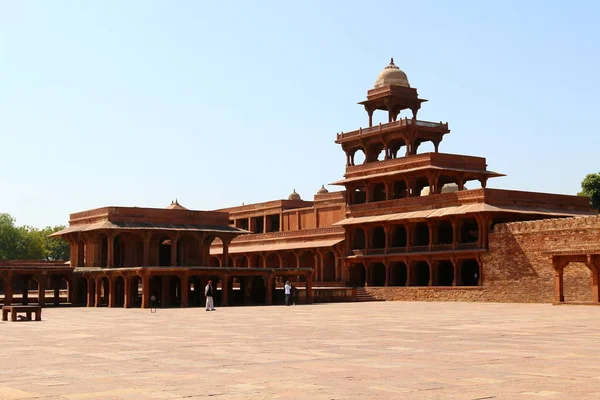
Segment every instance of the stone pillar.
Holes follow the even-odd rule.
[[[125,308],[129,308],[131,307],[131,303],[132,281],[131,277],[125,276],[124,277],[124,299],[123,307]]]
[[[171,239],[171,258],[170,265],[173,267],[177,266],[178,246],[178,240],[176,237]]]
[[[71,303],[73,302],[73,298],[78,288],[77,281],[75,280],[71,281],[67,280],[67,303]]]
[[[114,235],[110,233],[108,234],[107,235],[107,268],[113,268],[114,266]]]
[[[220,306],[228,306],[229,289],[230,283],[230,279],[228,275],[224,275],[221,279],[222,283],[222,287],[221,302]]]
[[[116,301],[116,277],[109,277],[108,281],[109,283],[109,290],[108,307],[115,307]]]
[[[407,276],[406,283],[406,287],[411,286],[411,274],[412,264],[410,261],[406,261],[405,265],[406,265]]]
[[[452,228],[453,232],[453,236],[452,249],[455,250],[457,249],[458,237],[459,232],[458,227],[458,221],[454,218],[452,218],[451,221]]]
[[[314,300],[312,284],[312,278],[309,274],[306,279],[306,298],[307,304],[312,304]]]
[[[189,303],[188,297],[189,291],[189,277],[187,273],[180,276],[180,291],[181,289],[180,298],[180,308],[184,308],[188,307]]]
[[[564,297],[563,276],[563,267],[561,266],[557,268],[555,266],[555,301],[558,302],[563,302],[565,301]]]
[[[150,265],[150,245],[151,239],[148,235],[144,237],[143,242],[143,266],[146,267]]]
[[[429,234],[429,242],[428,247],[429,251],[432,251],[436,237],[437,236],[435,230],[436,227],[433,221],[427,221],[427,223]]]
[[[86,306],[89,307],[93,307],[95,303],[95,296],[94,296],[96,284],[95,286],[95,280],[91,277],[87,279],[87,301]]]
[[[170,303],[169,288],[169,276],[161,276],[161,308],[166,308],[169,303]]]
[[[13,296],[13,281],[12,272],[10,271],[5,275],[3,276],[4,284],[4,305],[8,306],[12,304]]]
[[[266,233],[268,232],[267,225],[267,218],[266,213],[263,217],[263,232],[261,233]]]
[[[100,307],[101,303],[102,293],[102,278],[96,278],[95,283],[96,287],[95,290],[95,307]]]
[[[435,271],[435,266],[433,261],[428,259],[427,261],[429,269],[429,279],[428,286],[433,286],[435,281],[434,277]]]
[[[452,286],[458,286],[458,274],[459,272],[458,267],[458,263],[456,259],[452,258],[451,261],[453,265],[453,279]]]
[[[593,266],[592,273],[592,286],[593,302],[597,303],[600,302],[600,295],[599,274],[599,267],[597,266]]]
[[[151,294],[150,281],[150,276],[148,275],[143,275],[142,278],[142,308],[150,308],[151,304],[150,303]]]
[[[224,238],[226,239],[222,239],[223,245],[222,259],[221,266],[224,267],[229,267],[229,247],[231,240],[232,239]]]
[[[53,290],[53,303],[56,307],[57,306],[60,304],[60,284],[61,280],[57,279],[54,279],[53,282],[54,285]]]

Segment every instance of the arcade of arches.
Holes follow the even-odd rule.
[[[349,284],[356,287],[369,286],[480,286],[482,282],[482,272],[481,263],[477,255],[467,258],[456,258],[435,260],[430,258],[421,259],[384,260],[361,263],[348,261],[347,266]]]

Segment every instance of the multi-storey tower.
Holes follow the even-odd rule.
[[[368,91],[366,100],[361,103],[369,115],[369,127],[337,134],[336,143],[340,144],[346,155],[346,171],[343,180],[334,183],[346,187],[346,219],[334,224],[344,226],[346,255],[344,259],[345,278],[352,286],[373,285],[442,286],[481,285],[483,273],[480,255],[487,250],[487,235],[493,224],[500,222],[574,215],[578,212],[589,212],[585,204],[573,196],[565,196],[492,189],[486,189],[487,179],[504,175],[487,170],[486,158],[440,153],[439,146],[444,136],[450,132],[447,123],[417,120],[417,114],[424,100],[419,98],[416,89],[410,86],[406,75],[392,61],[379,75],[373,88]],[[376,110],[387,111],[389,122],[373,125],[373,115]],[[433,143],[434,152],[418,153],[419,145],[428,141]],[[481,189],[466,190],[465,183],[472,181],[478,182]],[[354,156],[360,152],[364,153],[364,162],[358,163]],[[401,116],[408,109],[411,115]]]

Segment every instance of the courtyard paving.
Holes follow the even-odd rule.
[[[155,313],[137,309],[46,308],[41,322],[0,322],[0,399],[278,399],[600,399],[600,307],[473,303],[432,303],[380,302],[290,306],[222,308],[213,313],[196,308],[159,310]]]

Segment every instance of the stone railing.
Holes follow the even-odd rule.
[[[438,122],[423,121],[405,118],[395,121],[389,122],[366,128],[360,128],[357,130],[345,133],[338,133],[336,137],[336,142],[341,142],[353,138],[376,133],[380,133],[400,127],[414,125],[426,128],[432,128],[446,130],[448,129],[448,123]]]
[[[494,227],[494,233],[522,233],[546,231],[559,230],[586,230],[591,229],[600,230],[600,216],[596,215],[592,216],[588,216],[567,218],[551,219],[532,221],[518,222],[498,224]]]
[[[333,236],[340,235],[340,237],[344,235],[344,231],[343,227],[335,226],[322,228],[289,231],[273,232],[242,235],[234,239],[232,242],[236,244],[259,241],[280,239],[303,238],[317,236]],[[223,244],[215,244],[214,247],[219,247]]]

